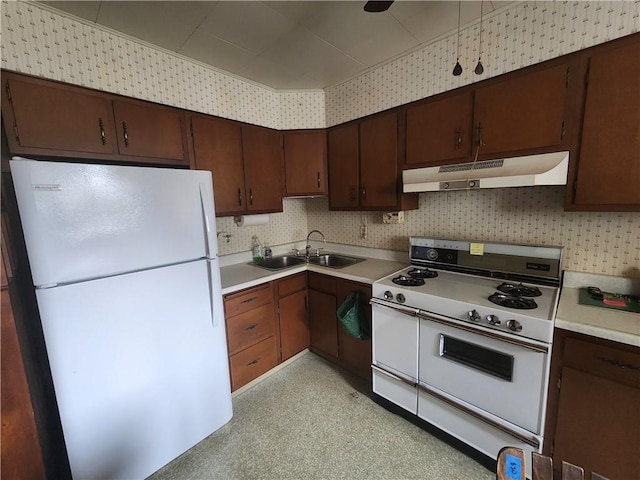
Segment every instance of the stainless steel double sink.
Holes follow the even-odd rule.
[[[364,261],[365,259],[338,254],[329,253],[324,255],[310,256],[308,260],[310,264],[337,269],[342,268]],[[265,259],[260,261],[249,263],[252,265],[269,270],[276,271],[291,267],[305,263],[306,259],[302,256],[287,255],[283,255]]]

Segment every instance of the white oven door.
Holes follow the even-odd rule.
[[[445,318],[420,312],[419,379],[421,383],[441,391],[534,433],[540,434],[543,428],[548,374],[548,346],[518,338],[509,343],[506,337],[484,330],[457,324]]]

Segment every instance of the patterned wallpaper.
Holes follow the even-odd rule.
[[[640,29],[640,0],[628,1],[561,1],[519,2],[484,17],[482,27],[482,61],[485,72],[479,76],[473,73],[479,54],[479,21],[460,31],[460,62],[463,68],[463,74],[456,78],[451,73],[455,64],[457,49],[457,32],[351,80],[325,90],[326,126],[334,125],[518,69],[636,32]]]
[[[322,91],[279,92],[224,73],[174,54],[106,29],[50,11],[36,4],[3,0],[1,21],[2,31],[2,68],[110,92],[278,129],[299,128],[324,128],[324,95]]]
[[[165,51],[27,3],[2,0],[1,59],[4,68],[274,128],[315,128],[336,124],[457,87],[638,31],[640,26],[640,0],[607,2],[583,1],[545,2],[519,2],[485,17],[483,28],[483,62],[486,74],[479,77],[471,73],[477,60],[478,25],[474,23],[461,31],[461,62],[465,72],[458,78],[451,76],[457,46],[455,33],[326,91],[277,92],[226,74]],[[591,213],[563,212],[564,187],[537,187],[467,192],[443,192],[420,194],[420,210],[406,212],[404,225],[384,225],[378,212],[329,212],[326,198],[304,200],[284,199],[284,213],[272,214],[268,225],[237,228],[230,217],[217,219],[218,231],[232,233],[229,243],[220,237],[220,254],[249,251],[253,234],[273,245],[302,241],[310,229],[319,228],[331,242],[405,251],[408,235],[566,246],[564,268],[576,271],[640,277],[640,213]],[[359,239],[360,224],[367,224],[367,239]]]

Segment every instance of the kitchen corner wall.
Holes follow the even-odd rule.
[[[458,41],[455,31],[420,49],[346,82],[322,91],[278,92],[219,71],[126,36],[55,12],[33,3],[2,0],[1,27],[2,68],[278,129],[317,128],[333,125],[510,71],[639,31],[640,1],[599,2],[595,1],[516,2],[485,17],[483,25],[483,77],[472,74],[478,55],[478,22],[464,27],[460,35],[463,76],[451,76]],[[442,192],[420,194],[420,210],[406,212],[404,225],[382,225],[380,212],[329,212],[326,198],[306,200],[284,199],[284,213],[271,214],[268,225],[236,228],[231,217],[217,219],[217,231],[232,233],[229,243],[219,238],[221,255],[249,251],[253,234],[273,245],[303,240],[310,229],[322,229],[330,242],[406,251],[408,235],[535,244],[554,244],[566,247],[564,267],[569,270],[640,277],[640,215],[636,213],[580,213],[563,211],[564,187],[537,187],[467,192]],[[359,238],[361,223],[367,224],[367,239]]]

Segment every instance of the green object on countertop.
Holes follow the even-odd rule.
[[[615,310],[636,313],[640,313],[640,300],[638,296],[632,295],[625,295],[606,292],[602,292],[604,298],[600,300],[592,298],[589,294],[587,288],[584,287],[579,290],[579,304],[598,307],[602,307]],[[624,302],[625,306],[606,305],[606,301],[620,301]]]
[[[347,296],[345,300],[338,308],[336,313],[338,318],[349,335],[358,339],[365,339],[369,338],[369,334],[366,330],[360,298],[360,293],[357,291],[353,291]]]

